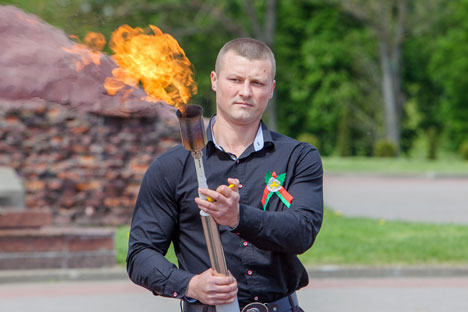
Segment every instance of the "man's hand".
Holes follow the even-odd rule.
[[[240,197],[238,192],[239,186],[239,179],[228,178],[228,183],[234,186],[230,188],[226,185],[220,185],[215,191],[208,189],[199,189],[200,193],[212,199],[213,201],[204,200],[200,198],[194,198],[199,208],[213,217],[217,224],[229,226],[233,228],[236,227],[239,221],[239,199]]]
[[[190,281],[187,289],[186,296],[198,300],[203,303],[209,305],[225,305],[234,302],[237,296],[237,283],[235,279],[231,274],[227,276],[216,274],[215,271],[210,268],[202,273],[194,276]]]

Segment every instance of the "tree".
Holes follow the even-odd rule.
[[[328,0],[328,2],[338,6],[345,12],[352,15],[372,30],[378,42],[381,73],[381,83],[385,114],[385,135],[387,139],[395,143],[400,150],[401,132],[401,121],[403,114],[403,110],[406,99],[402,86],[402,72],[403,60],[402,55],[405,41],[415,30],[421,32],[428,29],[433,25],[432,16],[436,16],[445,2],[437,0],[428,2],[419,0],[386,0],[380,1],[358,0]]]
[[[434,41],[433,50],[430,56],[428,68],[428,73],[433,81],[441,90],[439,98],[441,108],[438,112],[443,119],[444,126],[447,132],[447,137],[451,146],[454,150],[459,148],[465,141],[468,142],[468,95],[467,91],[468,77],[468,0],[461,0],[463,1],[451,2],[447,9],[450,14],[445,14],[445,19],[441,25],[442,30],[440,35]]]
[[[282,131],[295,138],[304,132],[315,135],[319,140],[320,152],[326,156],[336,151],[340,155],[369,155],[372,150],[372,145],[378,130],[380,110],[380,94],[376,92],[375,79],[377,69],[375,67],[374,43],[368,31],[353,17],[343,15],[336,8],[317,4],[313,0],[280,4],[277,38],[278,76],[277,93],[281,103],[278,107],[278,114],[283,117],[279,120]]]
[[[393,142],[399,149],[400,143],[400,128],[401,112],[404,102],[404,96],[401,87],[402,45],[408,30],[408,13],[410,0],[392,0],[378,1],[356,0],[342,0],[337,2],[342,9],[352,15],[370,28],[374,33],[378,42],[382,79],[381,80],[385,114],[385,135],[387,139]]]
[[[182,45],[190,48],[196,46],[195,42],[199,41],[204,43],[194,50],[198,51],[209,50],[211,65],[206,67],[212,69],[217,52],[226,38],[245,37],[251,37],[263,41],[274,50],[275,42],[277,7],[277,0],[256,1],[248,0],[239,0],[221,1],[205,0],[183,1],[179,0],[151,1],[130,0],[122,3],[117,10],[119,18],[136,12],[156,22],[162,28],[181,41]],[[266,114],[268,125],[273,130],[277,130],[277,124],[275,98],[270,101]],[[211,88],[203,82],[199,89],[203,90],[203,87]],[[192,59],[196,60],[201,55],[195,55]],[[199,97],[202,102],[207,97]],[[209,71],[205,77],[208,77]]]

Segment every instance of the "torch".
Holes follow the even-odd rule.
[[[203,153],[202,149],[206,146],[206,136],[204,124],[202,116],[203,109],[200,105],[187,105],[183,111],[177,110],[177,116],[179,120],[182,140],[185,149],[190,151],[195,164],[198,186],[201,188],[208,188],[202,159]],[[204,211],[200,211],[204,234],[207,245],[211,267],[217,274],[228,276],[228,271],[224,255],[223,247],[221,241],[217,224],[211,216]],[[216,306],[217,312],[239,312],[239,306],[237,300],[230,304]],[[199,193],[199,198],[206,199],[205,195]]]

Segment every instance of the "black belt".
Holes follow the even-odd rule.
[[[270,303],[257,303],[257,302],[246,305],[242,310],[242,312],[276,312],[291,311],[295,312],[298,311],[302,311],[299,306],[299,305],[296,293],[292,294]],[[216,312],[215,306],[204,305],[204,304],[198,302],[196,303],[189,303],[183,300],[183,312]]]

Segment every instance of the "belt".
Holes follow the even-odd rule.
[[[270,312],[291,312],[301,311],[299,305],[296,293],[294,293],[278,300],[268,303],[263,304],[261,303],[252,303],[245,306],[242,310],[242,312],[261,312],[265,311]],[[195,303],[190,303],[184,300],[182,304],[183,308],[183,312],[216,312],[215,306],[205,305],[199,302]]]

